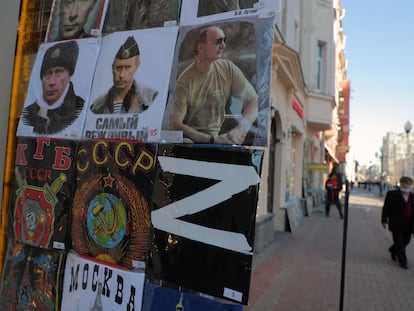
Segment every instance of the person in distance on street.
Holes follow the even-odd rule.
[[[403,175],[400,179],[399,187],[396,188],[387,192],[384,202],[381,221],[384,228],[388,228],[391,233],[392,233],[393,243],[389,249],[390,254],[393,261],[397,261],[402,268],[406,269],[408,268],[407,264],[406,247],[409,243],[411,238],[411,234],[413,234],[414,208],[414,195],[411,191],[413,182],[412,178]]]
[[[342,210],[342,206],[339,198],[339,194],[342,189],[343,184],[341,175],[338,171],[337,165],[334,165],[325,183],[326,194],[326,198],[325,211],[326,217],[329,217],[330,207],[332,204],[336,204],[341,220],[343,217]]]

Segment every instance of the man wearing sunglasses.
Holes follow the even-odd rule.
[[[223,30],[215,25],[200,30],[197,34],[193,44],[194,61],[181,73],[176,82],[174,102],[170,116],[170,129],[178,131],[183,131],[184,141],[193,143],[242,144],[258,115],[258,97],[256,92],[239,68],[229,60],[222,59],[224,49],[226,45],[226,38]],[[239,99],[242,103],[241,118],[233,128],[223,133],[222,128],[225,118],[227,104],[232,97]]]

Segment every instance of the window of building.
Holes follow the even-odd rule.
[[[325,66],[326,52],[326,44],[323,42],[318,42],[317,47],[316,71],[316,90],[319,91],[323,91],[324,87],[325,71],[326,64]]]

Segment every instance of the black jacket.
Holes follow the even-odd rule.
[[[48,110],[48,120],[38,115],[40,108],[36,102],[24,108],[22,115],[24,125],[33,126],[33,132],[39,134],[54,134],[63,130],[74,122],[82,111],[84,103],[83,99],[75,94],[74,91],[72,82],[70,82],[70,86],[68,91],[61,106],[53,110]]]
[[[388,191],[385,198],[383,207],[381,220],[383,224],[388,224],[389,231],[396,232],[401,232],[409,230],[411,232],[413,232],[414,200],[414,194],[410,192],[409,197],[409,201],[412,208],[413,214],[408,224],[405,220],[405,207],[406,203],[403,197],[402,190],[398,189]]]

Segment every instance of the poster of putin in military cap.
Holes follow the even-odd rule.
[[[100,35],[102,30],[108,0],[54,0],[53,3],[46,36],[46,42],[59,41],[91,37],[96,37]]]
[[[17,130],[17,136],[46,136],[58,138],[71,138],[76,139],[81,137],[84,121],[86,115],[85,108],[88,104],[93,75],[98,56],[100,44],[97,39],[91,38],[83,40],[69,40],[56,43],[44,43],[39,48],[29,83],[27,95]]]
[[[160,130],[168,92],[168,86],[174,49],[178,28],[174,27],[154,28],[112,33],[103,38],[101,52],[98,59],[91,92],[91,99],[84,130],[83,137],[88,138],[99,138],[122,139],[145,141],[158,141],[160,134]]]

